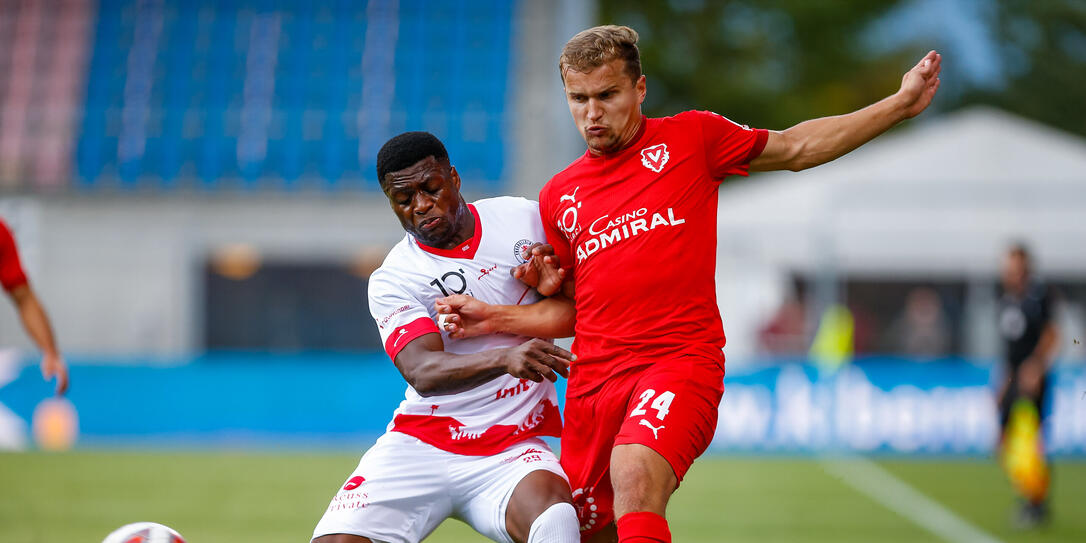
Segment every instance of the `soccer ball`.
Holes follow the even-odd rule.
[[[140,522],[122,526],[108,535],[101,543],[185,543],[184,538],[177,532],[172,529],[160,524],[149,522]]]

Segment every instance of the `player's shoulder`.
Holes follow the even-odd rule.
[[[711,111],[697,110],[687,110],[669,116],[648,118],[649,123],[662,124],[668,124],[698,122],[702,119],[712,115],[717,115]]]
[[[478,200],[472,203],[480,212],[502,214],[537,211],[539,206],[537,202],[526,198],[514,196],[500,196]]]
[[[408,234],[394,246],[384,258],[381,265],[371,274],[368,280],[368,284],[371,289],[376,284],[391,282],[397,282],[397,278],[403,277],[404,272],[418,269],[421,260],[425,257],[423,252],[416,250],[414,242]]]
[[[705,110],[689,110],[676,115],[675,118],[681,118],[688,122],[696,122],[703,125],[707,124],[724,125],[731,127],[741,128],[745,130],[751,130],[750,126],[733,120],[722,114],[713,111]]]

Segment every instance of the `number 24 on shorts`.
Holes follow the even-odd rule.
[[[649,408],[656,410],[656,418],[661,421],[665,418],[669,411],[670,406],[676,395],[670,391],[663,391],[657,396],[655,390],[651,389],[646,389],[641,393],[639,402],[635,408],[630,412],[629,417],[641,416],[646,414],[645,404],[652,400]]]

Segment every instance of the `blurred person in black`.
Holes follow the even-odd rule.
[[[1032,263],[1029,251],[1024,244],[1016,243],[1009,248],[1004,258],[1001,276],[1002,294],[999,303],[998,326],[1004,345],[1004,377],[998,393],[998,402],[1002,443],[1006,437],[1012,408],[1016,401],[1023,398],[1032,403],[1040,418],[1042,428],[1046,416],[1045,395],[1047,387],[1047,375],[1057,351],[1059,332],[1054,319],[1055,295],[1047,285],[1032,278]],[[1047,490],[1042,496],[1025,499],[1015,522],[1021,527],[1032,527],[1047,519]]]

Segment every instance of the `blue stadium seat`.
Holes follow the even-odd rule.
[[[207,0],[179,3],[102,0],[96,17],[81,130],[76,148],[77,184],[85,190],[136,190],[168,193],[179,190],[378,190],[373,174],[376,150],[389,137],[404,130],[429,130],[444,139],[463,177],[489,191],[499,191],[506,175],[503,134],[508,96],[513,1],[417,0],[355,2],[344,0],[321,4],[309,1]],[[382,18],[374,24],[366,18],[375,12]]]

